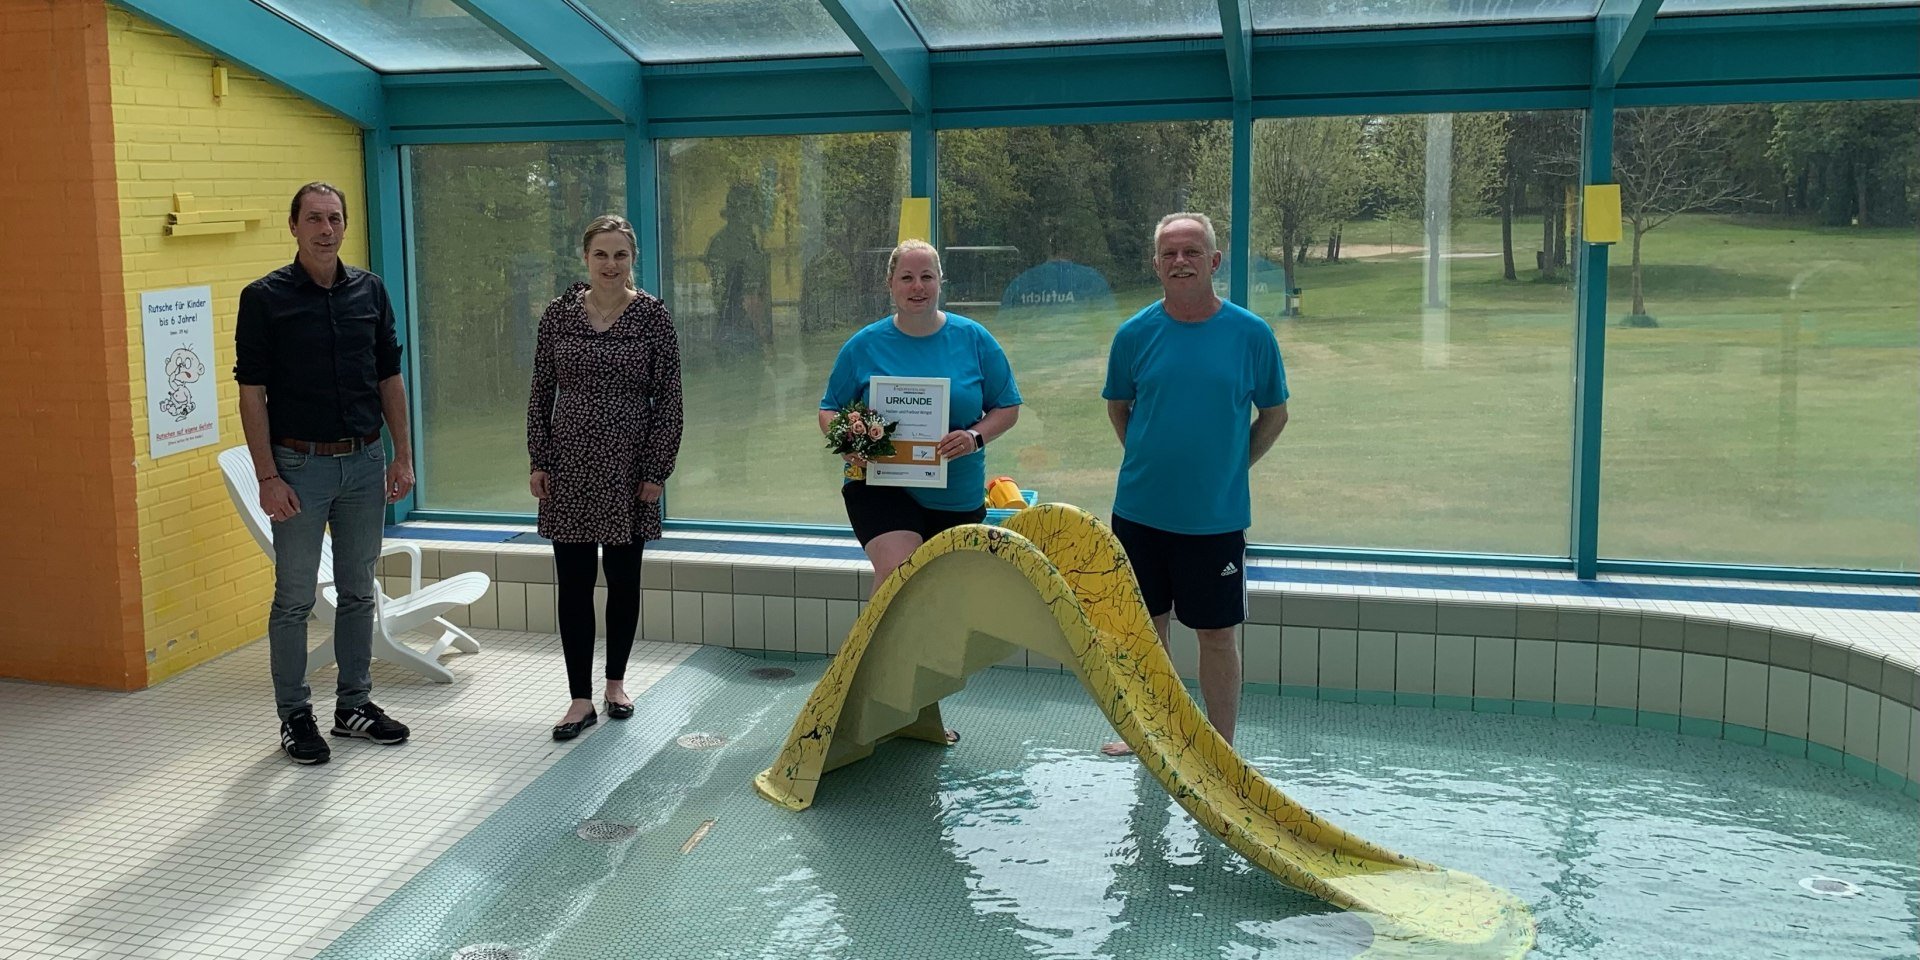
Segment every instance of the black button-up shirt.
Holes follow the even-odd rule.
[[[390,300],[380,276],[342,263],[332,288],[318,286],[297,261],[249,284],[240,295],[237,321],[235,378],[240,384],[266,386],[271,438],[329,441],[377,434],[383,424],[378,382],[400,373],[401,354]]]

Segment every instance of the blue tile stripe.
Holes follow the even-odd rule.
[[[1882,612],[1920,612],[1920,599],[1912,596],[1689,584],[1658,584],[1542,578],[1256,565],[1247,570],[1250,579],[1266,583],[1323,585],[1502,593],[1554,597],[1573,597],[1790,606]],[[698,538],[674,535],[655,543],[655,548],[688,552],[782,557],[795,559],[862,560],[865,554],[850,538],[845,544],[814,544],[767,540]],[[478,543],[547,543],[537,535],[513,530],[464,529],[424,526],[387,526],[386,535],[391,538]]]
[[[1250,578],[1264,582],[1445,590],[1625,599],[1758,604],[1895,612],[1920,612],[1920,598],[1909,596],[1686,584],[1656,584],[1456,574],[1434,574],[1386,571],[1255,566],[1248,569]]]

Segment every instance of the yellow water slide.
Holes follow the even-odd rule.
[[[927,543],[880,586],[796,720],[779,757],[754,782],[763,797],[796,811],[812,805],[824,773],[867,756],[877,743],[894,735],[944,743],[938,700],[960,690],[970,674],[1001,662],[1020,647],[1058,661],[1076,674],[1122,738],[1176,801],[1227,845],[1283,882],[1367,918],[1376,935],[1366,957],[1522,958],[1532,947],[1535,923],[1523,902],[1476,876],[1414,860],[1355,837],[1297,804],[1244,761],[1204,718],[1160,645],[1118,541],[1101,521],[1073,506],[1047,504],[1020,511],[1002,527],[966,526],[947,531]]]

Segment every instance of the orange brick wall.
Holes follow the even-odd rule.
[[[0,450],[5,450],[7,487],[0,497],[0,676],[127,689],[146,685],[134,459],[109,73],[107,10],[101,0],[0,0],[0,114],[8,126],[0,171],[0,356],[5,362],[0,399]]]

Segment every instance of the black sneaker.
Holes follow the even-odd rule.
[[[353,708],[335,709],[332,735],[338,737],[355,737],[367,739],[379,744],[388,745],[403,743],[410,737],[409,728],[387,716],[377,705],[370,702]]]
[[[281,722],[281,747],[294,762],[305,765],[325,764],[330,758],[330,747],[319,734],[311,706],[301,709]]]

